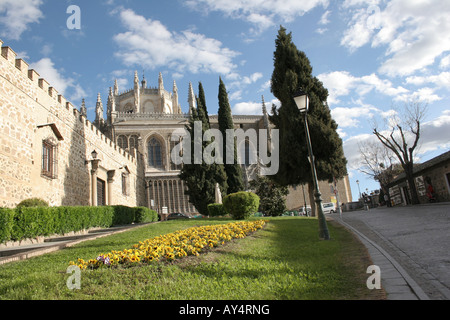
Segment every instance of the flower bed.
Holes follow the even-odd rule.
[[[264,227],[266,221],[261,220],[255,221],[247,221],[231,223],[220,225],[195,227],[160,236],[140,242],[130,249],[126,249],[122,251],[112,251],[106,254],[100,254],[97,258],[86,261],[79,259],[75,262],[71,261],[69,265],[76,265],[81,269],[96,269],[100,267],[115,267],[113,266],[141,263],[149,263],[162,260],[170,261],[190,255],[196,256],[206,248],[212,248],[222,244],[233,239],[244,238],[250,234]]]

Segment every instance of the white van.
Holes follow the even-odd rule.
[[[324,214],[332,214],[336,212],[336,208],[334,203],[322,203],[322,206]]]

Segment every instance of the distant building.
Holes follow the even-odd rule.
[[[413,171],[414,179],[418,193],[420,203],[439,202],[443,202],[450,201],[450,151],[449,151],[423,163],[415,165]],[[395,205],[406,205],[411,204],[411,197],[409,187],[405,173],[402,173],[387,186],[392,204]]]

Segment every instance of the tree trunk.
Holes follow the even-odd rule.
[[[416,205],[420,203],[414,179],[413,172],[413,165],[412,163],[408,163],[404,168],[406,176],[407,181],[408,181],[411,198],[412,205]]]

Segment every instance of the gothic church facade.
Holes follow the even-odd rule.
[[[189,118],[189,113],[183,113],[177,86],[174,81],[170,92],[165,89],[163,78],[159,73],[157,85],[153,87],[135,73],[133,88],[121,91],[116,81],[110,89],[105,110],[101,95],[97,96],[95,121],[87,120],[87,110],[85,100],[79,109],[68,101],[35,70],[30,69],[25,61],[17,58],[14,51],[0,40],[1,49],[0,68],[0,206],[13,207],[22,200],[33,197],[42,198],[54,206],[105,205],[147,206],[161,213],[181,212],[191,214],[197,212],[185,194],[186,187],[178,176],[182,167],[171,162],[170,154],[177,143],[171,139],[175,130],[184,128]],[[264,103],[262,103],[263,115],[233,115],[234,127],[248,130],[271,129]],[[301,188],[292,189],[286,201],[289,209],[300,207],[308,197],[304,197]],[[337,183],[341,202],[352,202],[348,176]],[[246,184],[258,174],[259,165],[246,161],[243,165],[244,180]],[[334,200],[328,182],[321,182],[321,189],[325,203]],[[242,153],[257,152],[258,147],[245,140],[238,148]],[[195,107],[196,99],[191,83],[186,97],[190,108]],[[218,128],[217,115],[210,115],[210,123],[213,128]]]

